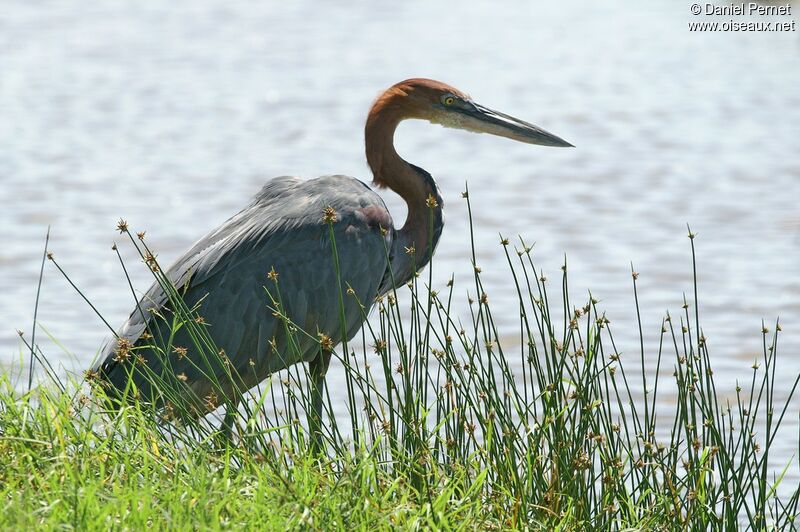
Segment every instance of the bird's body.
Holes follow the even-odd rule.
[[[216,346],[230,356],[234,373],[240,375],[246,389],[254,386],[265,376],[298,362],[311,362],[319,353],[318,334],[341,339],[339,284],[332,281],[336,276],[330,237],[333,229],[343,286],[352,288],[354,294],[344,298],[346,338],[351,338],[362,325],[364,311],[358,303],[371,304],[380,290],[390,286],[388,266],[395,234],[391,218],[381,197],[362,182],[352,177],[334,175],[308,180],[291,177],[274,178],[266,184],[247,207],[202,238],[165,272],[190,308],[196,307],[205,322]],[[168,298],[159,283],[154,283],[117,334],[134,345],[148,328],[165,327],[166,322],[152,317],[154,310],[163,315]],[[201,399],[214,392],[211,380],[202,376],[207,370],[192,359],[192,341],[185,329],[176,333],[171,345],[188,349],[186,356],[173,356],[170,371],[185,377],[192,391]],[[282,311],[290,322],[303,328],[311,335],[296,335],[296,344],[288,348],[282,323],[273,314],[275,308],[267,291],[273,284],[266,275],[273,270],[277,273],[277,284],[283,305]],[[98,369],[118,388],[124,387],[128,375],[115,355],[118,343],[113,341],[105,349],[104,362]],[[160,357],[154,353],[140,352],[155,373],[161,372]],[[336,219],[331,228],[324,218],[325,208],[332,208]],[[145,397],[152,396],[147,380],[137,384]],[[219,363],[215,369],[220,382],[225,382],[225,369]],[[168,336],[168,330],[150,330],[153,337]]]
[[[283,176],[269,181],[247,207],[201,239],[164,273],[189,307],[198,310],[216,347],[225,352],[208,367],[200,367],[187,328],[178,329],[170,345],[179,348],[177,355],[139,347],[147,371],[132,370],[127,358],[119,356],[119,344],[142,346],[146,337],[157,344],[170,334],[169,304],[162,285],[156,282],[144,296],[117,334],[117,341],[108,343],[94,371],[116,390],[123,390],[130,378],[143,396],[157,398],[159,394],[146,374],[174,373],[200,398],[224,396],[235,402],[234,397],[279,370],[300,362],[310,362],[316,386],[315,410],[322,408],[319,395],[330,354],[318,338],[330,338],[334,344],[356,334],[376,296],[402,284],[429,262],[443,228],[442,199],[430,174],[404,161],[395,151],[392,143],[396,126],[405,118],[420,118],[464,129],[481,130],[527,142],[566,147],[568,143],[534,126],[479,106],[458,90],[433,80],[415,79],[401,82],[384,92],[374,103],[365,128],[367,158],[377,185],[393,189],[408,203],[408,216],[401,229],[396,229],[381,197],[366,184],[352,177],[334,175],[308,180]],[[274,296],[279,296],[282,315],[305,332],[288,341],[285,324],[275,311]],[[240,378],[216,390],[212,371],[223,383],[231,371]],[[334,261],[331,231],[335,240],[336,257]],[[205,410],[215,406],[214,402],[205,401]]]

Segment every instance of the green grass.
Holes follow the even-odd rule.
[[[380,472],[377,464],[369,458],[333,463],[294,454],[291,467],[278,467],[261,456],[238,449],[216,450],[200,444],[190,448],[166,442],[151,417],[131,408],[114,417],[90,415],[82,419],[73,407],[74,403],[67,395],[15,397],[7,387],[2,394],[4,435],[0,443],[0,494],[1,498],[0,527],[15,530],[49,528],[106,529],[113,527],[136,529],[155,525],[183,528],[223,528],[280,529],[306,527],[316,528],[387,529],[391,527],[442,524],[453,528],[490,523],[475,500],[452,500],[446,490],[429,502],[420,502],[411,487]]]
[[[699,323],[696,278],[693,297],[677,314],[664,317],[659,345],[650,348],[643,340],[637,357],[619,355],[609,321],[591,296],[576,302],[570,296],[566,263],[560,280],[547,280],[532,262],[530,248],[500,240],[508,264],[508,288],[518,294],[519,336],[516,342],[501,342],[475,257],[470,314],[463,323],[453,314],[454,282],[431,292],[430,270],[378,301],[376,314],[361,335],[338,350],[331,372],[341,372],[347,395],[346,403],[326,401],[321,440],[316,446],[307,429],[308,391],[306,370],[297,366],[268,380],[239,406],[232,440],[223,437],[216,414],[194,422],[183,415],[192,406],[175,375],[151,375],[172,410],[155,410],[139,401],[114,412],[107,409],[102,386],[52,382],[23,394],[5,376],[0,394],[0,528],[136,528],[153,525],[180,528],[327,529],[606,529],[795,529],[800,489],[780,484],[789,467],[797,471],[797,458],[776,467],[769,456],[782,422],[799,415],[790,405],[797,384],[775,396],[779,326],[763,329],[763,354],[748,383],[737,385],[734,398],[718,392],[708,346]],[[208,332],[155,267],[154,275],[170,292],[171,326],[190,329],[199,366],[221,363]],[[656,375],[673,371],[674,407],[668,416],[657,405],[667,379]],[[265,303],[282,317],[279,281],[265,289]],[[288,342],[306,333],[284,319]],[[130,238],[145,260],[150,252],[142,239]],[[173,348],[167,338],[159,347],[166,358]],[[340,298],[354,297],[342,285]],[[634,380],[647,394],[634,393]],[[634,272],[634,302],[639,312]],[[129,364],[136,369],[135,348]]]

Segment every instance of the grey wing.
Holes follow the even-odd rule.
[[[267,183],[249,206],[199,241],[167,271],[166,275],[182,294],[189,308],[197,306],[216,347],[222,348],[247,387],[251,387],[271,373],[295,363],[315,357],[319,348],[315,338],[319,331],[336,340],[341,338],[340,299],[330,236],[331,227],[322,220],[325,207],[332,207],[336,214],[333,230],[343,287],[351,287],[354,294],[344,294],[346,336],[351,337],[358,331],[386,273],[392,234],[391,219],[381,198],[362,182],[346,176],[327,176],[307,181],[294,178],[277,178]],[[149,370],[157,374],[168,371],[186,378],[187,384],[202,398],[210,385],[206,377],[210,372],[221,376],[225,370],[220,367],[199,368],[191,339],[182,328],[175,335],[171,346],[188,348],[185,356],[167,355],[169,360],[153,351],[144,351],[143,357]],[[170,335],[164,323],[154,315],[169,317],[168,300],[160,286],[155,283],[141,300],[119,332],[120,337],[136,344],[147,329],[156,339]],[[109,343],[96,369],[116,388],[123,387],[128,377],[127,361],[116,355],[117,343]],[[273,314],[273,302],[267,290],[280,299],[284,315],[310,335],[298,334],[291,343],[287,341],[284,325]],[[148,383],[134,370],[136,384],[149,395]],[[278,275],[277,286],[266,277],[273,267]]]

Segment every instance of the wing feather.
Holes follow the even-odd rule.
[[[347,176],[326,176],[307,181],[291,177],[276,178],[266,184],[251,204],[197,242],[167,270],[166,276],[178,289],[189,308],[197,305],[216,347],[223,349],[249,388],[276,370],[312,357],[318,352],[317,342],[302,335],[296,350],[288,347],[282,325],[274,315],[267,289],[274,290],[266,275],[273,267],[279,276],[277,285],[284,310],[291,320],[312,335],[321,332],[335,339],[341,338],[339,296],[330,237],[330,227],[322,221],[325,207],[333,207],[337,216],[333,229],[342,277],[342,286],[352,287],[356,297],[345,295],[345,329],[350,338],[361,328],[362,314],[355,299],[369,306],[375,298],[388,266],[387,249],[391,249],[391,219],[381,198],[362,182]],[[160,315],[169,316],[168,299],[158,284],[154,282],[117,334],[137,345],[146,328],[163,330],[163,322],[154,313],[140,310],[153,308]],[[190,352],[184,357],[171,358],[167,364],[152,350],[145,350],[144,357],[150,370],[158,374],[166,370],[184,375],[188,385],[201,394],[209,384],[192,356],[191,339],[180,329],[171,345],[186,347]],[[117,388],[124,386],[128,373],[116,356],[116,342],[109,342],[96,369]],[[150,391],[140,372],[133,371],[138,386],[146,392]],[[224,370],[218,365],[207,370],[222,376]]]

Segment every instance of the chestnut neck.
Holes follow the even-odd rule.
[[[385,96],[377,100],[368,117],[365,130],[366,157],[374,177],[373,183],[380,187],[387,187],[403,198],[407,205],[407,217],[402,227],[396,231],[393,247],[393,270],[396,284],[404,283],[417,271],[421,270],[430,260],[442,230],[442,200],[435,182],[426,171],[407,162],[399,156],[395,149],[393,140],[396,129],[400,122],[407,118],[417,118],[412,110],[403,108],[402,101],[389,99]]]

